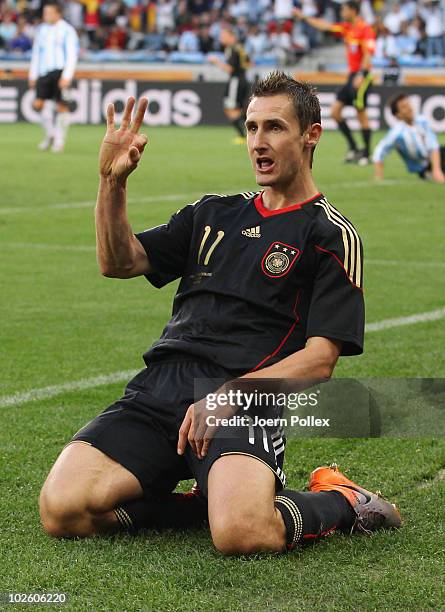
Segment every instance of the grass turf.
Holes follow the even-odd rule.
[[[112,384],[0,410],[0,451],[1,507],[0,592],[64,591],[71,598],[66,610],[270,610],[443,609],[443,552],[445,483],[436,476],[445,465],[445,445],[441,439],[291,440],[288,446],[286,471],[292,488],[304,487],[309,471],[319,464],[336,460],[352,477],[396,500],[407,522],[399,533],[379,533],[370,538],[334,536],[308,549],[283,556],[259,555],[253,559],[224,559],[212,549],[208,531],[149,533],[133,538],[122,536],[84,541],[57,541],[47,538],[39,527],[36,501],[42,481],[64,443],[82,425],[120,394],[123,384]],[[141,354],[159,334],[169,315],[175,285],[155,292],[143,279],[120,281],[101,278],[95,265],[93,209],[97,180],[97,151],[103,128],[73,127],[64,155],[40,154],[34,147],[40,136],[39,127],[27,125],[0,126],[2,141],[0,211],[3,303],[1,396],[141,366]],[[374,186],[370,169],[340,165],[343,143],[338,134],[326,133],[316,154],[315,177],[322,192],[353,221],[364,241],[367,320],[371,322],[444,307],[444,188],[408,176],[396,156],[387,161],[387,183]],[[129,214],[135,231],[166,221],[171,212],[204,193],[256,189],[244,148],[230,146],[231,130],[224,128],[150,129],[150,143],[138,172],[129,181]],[[443,351],[445,332],[442,320],[368,334],[364,356],[340,360],[336,376],[444,377]]]

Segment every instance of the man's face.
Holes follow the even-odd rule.
[[[232,33],[230,31],[223,28],[220,33],[220,42],[224,48],[231,45],[234,44],[234,37]]]
[[[397,102],[397,110],[396,117],[400,120],[404,121],[408,123],[412,123],[414,119],[414,111],[410,101],[407,97],[402,99]]]
[[[46,5],[43,10],[43,20],[45,23],[52,24],[56,23],[60,18],[61,16],[59,12],[56,7],[50,5]]]
[[[341,18],[345,21],[349,22],[353,22],[357,15],[355,11],[350,7],[347,5],[343,4],[341,8]]]
[[[287,95],[277,95],[275,96],[259,97],[253,98],[248,107],[246,120],[248,152],[255,172],[257,185],[268,186],[284,187],[292,183],[305,165],[309,165],[307,149],[305,145],[306,134],[301,135],[299,122],[295,115],[293,104]]]

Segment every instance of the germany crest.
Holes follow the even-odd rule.
[[[262,259],[262,271],[268,276],[272,278],[278,278],[287,274],[291,269],[299,257],[301,253],[299,249],[290,245],[276,241],[271,244]]]

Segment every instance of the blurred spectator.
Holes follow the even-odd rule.
[[[125,49],[131,51],[142,49],[154,52],[212,53],[221,50],[220,37],[222,23],[230,24],[236,36],[245,45],[252,59],[273,54],[282,65],[287,64],[305,53],[324,44],[333,45],[332,39],[320,34],[308,24],[294,19],[294,6],[299,6],[306,17],[321,17],[331,22],[341,21],[339,11],[343,0],[64,0],[64,18],[78,31],[82,50]],[[374,27],[378,37],[376,57],[383,58],[417,56],[427,58],[444,55],[444,0],[400,0],[394,4],[380,0],[361,0],[361,16]],[[33,35],[30,22],[37,23],[45,0],[0,0],[0,47],[7,49],[26,50]]]
[[[417,4],[415,0],[400,0],[400,9],[405,21],[409,22],[413,20],[416,16],[417,10]]]
[[[96,28],[93,34],[93,38],[91,40],[91,32],[87,33],[87,35],[90,41],[90,49],[94,51],[104,49],[105,47],[108,36],[108,30],[105,28],[100,26]]]
[[[9,43],[9,50],[13,52],[25,52],[31,50],[32,46],[32,37],[29,33],[30,29],[25,17],[23,15],[18,17],[17,22],[17,30],[14,36]]]
[[[415,54],[423,58],[427,58],[428,44],[428,39],[426,31],[424,22],[422,20],[422,24],[419,31],[419,38],[416,45]]]
[[[111,28],[105,42],[105,48],[111,50],[121,50],[125,49],[127,41],[126,21],[124,17],[124,20],[119,23],[119,19]]]
[[[219,14],[217,9],[212,9],[209,14],[209,20],[210,24],[209,29],[209,33],[215,42],[216,48],[220,48],[220,44],[219,42],[220,38],[221,26],[221,22],[219,19]]]
[[[341,20],[341,6],[343,2],[343,0],[332,0],[331,5],[330,5],[334,13],[334,17],[333,21],[336,22],[340,22]]]
[[[317,46],[319,35],[318,31],[314,28],[308,23],[302,20],[301,25],[302,31],[306,38],[308,42],[309,48],[313,48]],[[316,17],[318,14],[318,9],[315,0],[301,0],[301,6],[304,17]]]
[[[420,40],[422,31],[425,31],[425,23],[419,16],[415,16],[413,20],[408,24],[408,34],[416,43]]]
[[[174,29],[165,30],[164,34],[163,49],[167,52],[172,52],[178,48],[179,36]]]
[[[285,29],[284,25],[281,21],[277,26],[276,31],[271,34],[270,39],[272,50],[272,52],[276,57],[280,66],[284,66],[290,64],[293,58],[292,47],[292,40],[289,32]]]
[[[400,33],[401,27],[405,17],[402,11],[399,3],[395,3],[384,19],[384,24],[391,33],[396,35]]]
[[[104,26],[114,26],[116,21],[117,17],[123,14],[124,8],[121,2],[114,0],[103,0],[100,2],[99,9],[100,23]]]
[[[377,36],[375,52],[375,58],[382,59],[397,58],[397,47],[396,36],[390,32],[390,30],[383,24],[381,24],[377,32]]]
[[[183,31],[179,39],[178,50],[185,53],[197,53],[199,50],[199,42],[198,37],[194,29],[190,29]]]
[[[99,0],[80,0],[85,7],[85,29],[87,32],[92,43],[94,43],[96,36],[96,32],[100,25],[99,20]]]
[[[372,25],[374,24],[376,20],[376,16],[375,15],[371,0],[362,0],[361,5],[361,9],[360,14],[363,19],[368,23]]]
[[[413,38],[410,34],[409,29],[408,22],[403,22],[401,28],[400,34],[396,37],[397,57],[412,55],[415,52],[417,40]]]
[[[432,1],[425,4],[425,7],[420,9],[420,15],[425,22],[425,26],[427,38],[427,57],[438,56],[444,56],[443,35],[444,35],[443,16],[443,11],[438,1]]]
[[[171,0],[159,0],[157,7],[156,16],[156,23],[158,31],[162,33],[166,30],[173,30],[175,27],[175,3]]]
[[[285,20],[292,19],[294,6],[292,0],[275,0],[274,5],[274,13],[275,19],[280,20]]]
[[[207,12],[211,9],[213,4],[212,0],[187,0],[187,8],[189,12],[195,15],[199,15],[203,13]]]
[[[11,10],[6,10],[3,14],[2,21],[0,24],[0,47],[9,48],[10,43],[12,39],[13,39],[17,32],[17,26],[14,20],[14,14]]]
[[[255,24],[250,26],[246,39],[245,46],[246,51],[248,55],[252,58],[263,55],[268,51],[270,45],[265,31],[261,30],[259,24]]]
[[[160,51],[165,48],[165,41],[164,37],[161,33],[154,30],[147,34],[144,38],[144,47],[151,51]]]
[[[249,12],[249,5],[247,0],[229,0],[227,8],[231,18],[236,21],[240,18],[248,16]]]
[[[67,0],[64,4],[63,13],[64,19],[70,23],[76,30],[82,30],[84,23],[84,18],[83,13],[84,11],[82,3],[78,0]]]
[[[384,68],[383,75],[383,79],[382,81],[383,85],[393,87],[398,84],[400,80],[401,72],[399,64],[396,58],[392,57],[390,60],[389,65]]]
[[[199,52],[206,54],[215,51],[215,47],[213,38],[209,35],[209,27],[206,25],[202,25],[199,31],[198,38]]]

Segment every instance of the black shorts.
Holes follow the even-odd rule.
[[[224,95],[224,108],[227,110],[240,109],[244,109],[248,93],[248,82],[244,77],[232,76],[227,83]]]
[[[234,377],[217,365],[201,361],[178,360],[151,363],[128,384],[123,397],[114,403],[75,434],[71,441],[84,441],[97,448],[129,470],[139,481],[146,496],[156,493],[165,493],[173,491],[179,481],[192,478],[196,479],[203,495],[207,497],[207,477],[212,464],[221,456],[232,454],[241,454],[254,457],[269,467],[275,473],[277,490],[284,487],[285,479],[282,471],[285,441],[281,430],[267,430],[260,426],[229,427],[225,433],[222,427],[211,442],[207,456],[200,461],[188,445],[184,456],[177,455],[178,432],[188,407],[194,402],[195,379],[207,379],[207,392],[216,390],[224,382]]]
[[[36,85],[36,98],[43,100],[53,100],[59,103],[69,103],[64,97],[64,92],[59,88],[58,83],[62,74],[62,70],[56,70],[38,78]]]
[[[420,172],[418,172],[419,177],[425,180],[429,179],[430,178],[429,173],[430,173],[432,168],[431,163],[432,162],[428,162],[427,166]],[[445,173],[445,146],[441,146],[439,150],[441,158],[441,168],[443,173]]]
[[[364,110],[367,106],[368,95],[372,86],[372,75],[369,73],[365,76],[359,88],[355,88],[353,84],[355,78],[359,73],[355,72],[349,74],[347,82],[337,93],[337,100],[338,100],[347,106],[353,106],[358,110]]]

